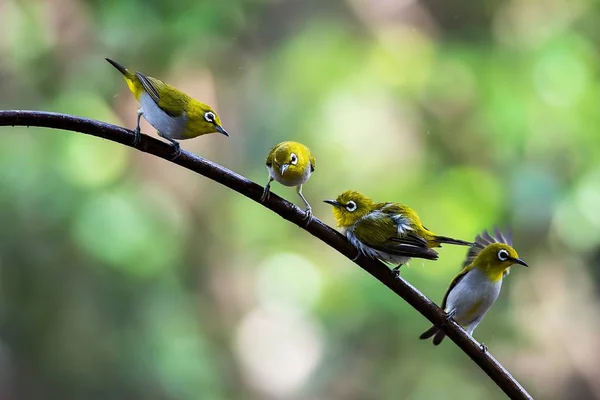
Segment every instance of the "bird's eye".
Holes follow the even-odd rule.
[[[212,112],[209,111],[204,114],[204,116],[205,120],[210,123],[214,123],[215,121],[215,114]]]
[[[297,154],[292,153],[290,157],[290,162],[292,165],[296,165],[298,161],[298,159],[296,155]]]
[[[501,249],[498,253],[498,259],[501,261],[507,261],[509,257],[509,254],[507,250],[503,249]]]
[[[350,212],[352,212],[356,210],[357,206],[355,202],[354,201],[350,201],[346,204],[345,208]]]

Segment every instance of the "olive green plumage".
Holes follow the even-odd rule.
[[[508,274],[510,266],[514,264],[527,265],[520,257],[513,247],[510,236],[503,234],[497,229],[494,237],[486,231],[476,236],[474,245],[469,249],[462,269],[452,281],[442,300],[441,308],[471,335],[496,300],[500,292],[504,276]],[[420,339],[427,339],[433,336],[433,345],[439,345],[445,336],[444,332],[434,325],[420,336]]]
[[[230,136],[221,125],[221,121],[218,115],[211,107],[192,98],[186,94],[162,81],[139,72],[134,72],[107,58],[105,59],[123,75],[128,87],[140,104],[135,132],[134,147],[138,145],[141,137],[140,128],[140,119],[142,115],[158,131],[159,135],[169,141],[175,149],[174,158],[180,154],[179,144],[175,139],[180,140],[194,138],[206,134],[217,132]]]
[[[268,180],[261,198],[261,202],[268,198],[270,191],[270,184],[274,180],[285,186],[296,186],[298,195],[300,196],[306,207],[305,211],[307,220],[310,221],[312,217],[312,210],[310,205],[302,193],[303,184],[308,181],[315,169],[316,164],[314,156],[308,147],[301,143],[292,141],[284,141],[273,147],[268,154],[265,161],[269,176]]]
[[[333,206],[333,212],[338,225],[354,246],[358,248],[365,255],[399,265],[393,270],[397,272],[400,266],[409,261],[412,257],[434,260],[438,259],[438,253],[431,248],[441,247],[442,243],[470,246],[469,242],[435,234],[424,226],[415,211],[406,205],[392,202],[379,203],[356,191],[347,191],[338,196],[336,200],[324,200]]]

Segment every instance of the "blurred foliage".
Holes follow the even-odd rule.
[[[5,0],[0,3],[0,108],[27,108],[63,112],[134,127],[137,106],[119,74],[103,60],[105,56],[162,79],[215,106],[232,137],[214,135],[184,142],[183,147],[265,184],[264,158],[272,144],[289,139],[305,142],[317,157],[317,171],[304,190],[318,218],[333,224],[330,208],[319,201],[353,188],[380,200],[404,201],[415,208],[429,227],[441,234],[467,239],[494,225],[513,229],[517,251],[532,266],[529,270],[514,268],[498,301],[475,334],[537,399],[599,398],[600,306],[598,300],[600,237],[600,138],[594,127],[600,125],[599,35],[600,3],[590,0],[431,1],[399,0],[265,0],[191,1]],[[8,399],[262,399],[503,399],[501,391],[449,340],[437,348],[416,338],[429,325],[424,318],[371,277],[320,242],[247,199],[190,172],[122,146],[78,134],[31,128],[2,128],[0,162],[0,397]],[[437,262],[414,260],[402,276],[438,302],[464,257],[464,249],[447,246]],[[274,185],[274,191],[296,202],[295,190]]]

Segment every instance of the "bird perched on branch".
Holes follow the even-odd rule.
[[[393,271],[398,277],[400,267],[414,257],[433,260],[438,259],[438,253],[431,248],[441,247],[442,243],[470,246],[470,242],[437,235],[423,226],[417,214],[408,206],[394,202],[377,203],[370,198],[356,191],[347,191],[338,196],[336,200],[323,200],[333,206],[333,212],[338,226],[356,248],[362,253],[369,257],[392,263],[397,264]]]
[[[504,235],[496,229],[494,237],[485,231],[475,238],[475,243],[469,250],[461,272],[454,278],[443,298],[441,308],[460,325],[461,325],[470,336],[482,320],[486,313],[497,299],[500,292],[504,276],[508,273],[510,266],[516,264],[528,266],[519,256],[513,247],[510,236]],[[445,333],[436,326],[433,326],[420,336],[420,339],[427,339],[433,337],[433,344],[438,345],[445,338]],[[485,344],[481,348],[485,350]]]
[[[177,140],[194,138],[201,135],[217,132],[230,136],[221,125],[221,121],[218,115],[209,105],[202,103],[173,87],[155,78],[147,76],[142,73],[129,70],[113,60],[106,58],[107,61],[123,74],[128,87],[140,104],[135,131],[134,147],[138,146],[141,140],[140,121],[141,115],[157,130],[159,135],[170,142],[174,149],[173,159],[179,156],[181,152],[180,145]]]
[[[285,186],[296,186],[298,195],[300,196],[306,207],[305,211],[306,219],[310,222],[312,215],[312,210],[310,205],[302,193],[303,184],[308,181],[315,168],[315,160],[309,148],[302,143],[291,141],[284,141],[273,147],[267,156],[266,161],[266,165],[269,175],[268,181],[266,185],[261,198],[261,202],[265,201],[269,196],[270,190],[270,184],[274,180]]]

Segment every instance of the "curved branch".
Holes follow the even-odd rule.
[[[452,341],[466,354],[512,399],[533,399],[528,393],[490,353],[482,351],[479,344],[452,320],[447,319],[445,313],[429,299],[403,279],[397,279],[383,263],[361,255],[354,262],[402,298],[432,323],[441,328]],[[266,203],[260,203],[263,187],[238,174],[210,161],[182,150],[181,155],[172,162],[217,182],[255,201],[315,236],[351,260],[356,257],[357,251],[341,234],[316,218],[305,228],[304,212],[291,203],[272,193]],[[67,130],[95,136],[133,147],[133,131],[121,127],[94,120],[56,113],[34,111],[12,110],[0,111],[0,126],[33,126]],[[172,155],[172,148],[166,143],[142,134],[141,144],[137,149],[169,161]]]

